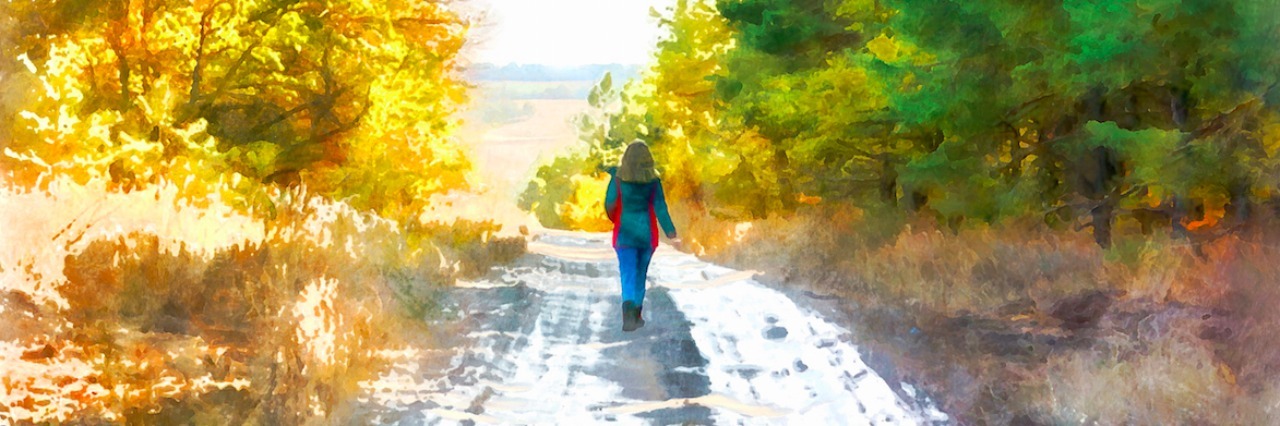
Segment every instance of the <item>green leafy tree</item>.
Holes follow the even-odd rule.
[[[1257,181],[1241,173],[1211,172],[1240,167],[1260,172],[1265,166],[1249,160],[1265,146],[1256,131],[1276,105],[1265,100],[1274,97],[1274,79],[1253,66],[1275,63],[1276,55],[1251,53],[1277,37],[1274,24],[1263,23],[1276,6],[1239,2],[1170,1],[1162,2],[1071,2],[1030,6],[1005,2],[929,2],[898,2],[893,26],[912,29],[901,34],[939,57],[938,63],[919,69],[921,89],[900,94],[906,122],[924,129],[940,125],[944,148],[909,165],[911,184],[933,189],[930,200],[947,200],[950,192],[970,201],[956,206],[941,205],[949,215],[974,215],[993,221],[1002,215],[1042,212],[1059,219],[1086,214],[1100,244],[1107,245],[1114,216],[1145,203],[1168,213],[1177,228],[1205,217],[1188,217],[1192,208],[1221,197],[1236,200],[1236,212],[1244,212]],[[965,170],[948,170],[954,159],[972,165]],[[1187,173],[1155,175],[1150,170],[1180,170]],[[994,194],[1012,194],[1002,199],[983,194]],[[1154,155],[1161,149],[1174,155]]]
[[[659,42],[654,63],[620,105],[583,124],[582,135],[594,149],[607,152],[634,135],[653,142],[675,198],[690,200],[692,207],[742,219],[789,213],[803,203],[830,202],[898,206],[904,213],[932,216],[954,228],[966,221],[997,222],[1013,218],[1034,218],[1054,227],[1091,228],[1099,244],[1108,246],[1116,220],[1138,220],[1149,231],[1162,222],[1176,234],[1236,226],[1260,206],[1274,202],[1277,104],[1280,95],[1274,70],[1280,62],[1275,2],[1184,0],[1148,1],[1117,0],[1027,4],[1005,0],[829,1],[720,0],[678,2],[669,15],[654,12],[669,35]]]

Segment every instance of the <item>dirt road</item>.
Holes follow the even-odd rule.
[[[633,333],[620,332],[616,263],[605,234],[550,232],[539,235],[530,245],[530,253],[517,265],[496,271],[486,279],[463,283],[447,297],[444,309],[465,322],[447,365],[430,371],[406,367],[383,379],[400,384],[373,394],[372,401],[389,408],[379,421],[407,424],[921,424],[946,423],[948,419],[922,398],[914,398],[910,386],[890,385],[863,362],[849,333],[786,295],[754,280],[752,273],[723,268],[662,246],[654,258],[645,309],[648,325]]]

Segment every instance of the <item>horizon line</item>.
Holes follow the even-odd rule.
[[[644,66],[649,64],[645,63],[604,62],[592,63],[570,64],[541,63],[535,62],[486,62],[476,61],[465,66],[485,65],[504,66],[524,66],[533,65],[557,68],[570,68],[596,66]]]

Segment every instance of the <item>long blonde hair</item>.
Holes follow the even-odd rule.
[[[646,183],[656,180],[658,176],[655,166],[655,162],[651,152],[647,144],[640,140],[635,140],[628,145],[621,159],[617,173],[617,177],[624,182],[641,183]]]

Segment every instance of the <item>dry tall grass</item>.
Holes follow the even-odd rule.
[[[494,237],[498,227],[491,223],[426,224],[406,227],[300,191],[271,191],[273,212],[240,212],[215,198],[196,206],[182,199],[172,185],[164,184],[122,192],[96,180],[84,184],[57,177],[41,192],[0,185],[0,324],[0,422],[99,422],[190,424],[264,423],[269,424],[329,424],[355,421],[370,410],[360,406],[361,385],[385,367],[379,351],[407,346],[429,332],[420,320],[433,312],[433,293],[457,277],[485,270],[493,262],[508,261],[523,252],[523,239]]]
[[[700,254],[741,267],[764,270],[778,281],[841,297],[856,321],[851,325],[868,349],[893,364],[900,379],[919,384],[937,398],[943,409],[965,424],[1270,424],[1279,412],[1280,326],[1280,235],[1255,230],[1195,243],[1160,235],[1119,237],[1112,248],[1100,249],[1088,234],[1047,230],[1039,226],[1014,224],[996,228],[971,228],[952,233],[925,221],[905,223],[897,216],[831,205],[801,211],[797,216],[740,223],[720,220],[686,205],[675,211],[689,245]]]

